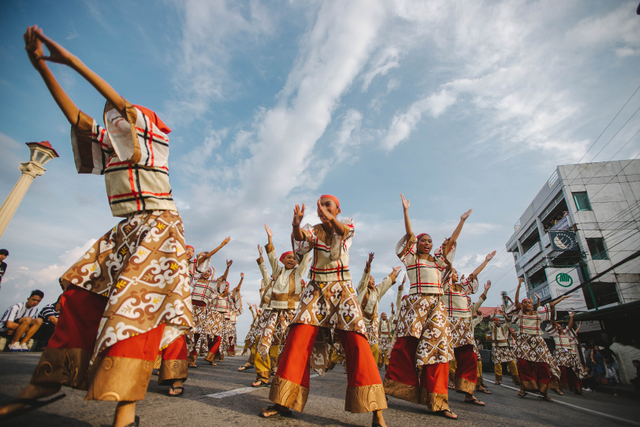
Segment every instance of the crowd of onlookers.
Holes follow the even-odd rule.
[[[615,336],[609,346],[595,345],[594,342],[583,343],[583,349],[584,363],[587,368],[588,373],[588,377],[583,380],[585,391],[591,389],[595,390],[601,385],[615,385],[619,383],[630,383],[635,385],[636,389],[640,391],[640,348],[633,339],[628,343],[624,344],[617,342]]]
[[[33,290],[26,302],[17,303],[8,308],[0,319],[0,336],[6,337],[9,343],[7,347],[9,351],[28,351],[40,349],[45,347],[54,331],[55,326],[58,320],[60,309],[60,297],[55,303],[44,306],[40,311],[38,307],[44,296],[43,292],[39,290]],[[29,347],[29,343],[33,338],[33,346]]]

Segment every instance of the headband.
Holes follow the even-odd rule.
[[[521,300],[521,304],[522,304],[526,301],[530,302],[532,301],[528,298],[525,298]]]
[[[190,249],[189,248],[195,252],[195,248],[194,247],[190,245],[186,245],[186,249]]]
[[[170,134],[171,130],[156,114],[155,112],[145,107],[139,105],[133,104],[133,105],[150,119],[156,126],[159,130],[166,134]]]
[[[428,235],[428,233],[422,233],[420,234],[416,237],[416,241],[420,240],[421,237],[425,235]]]
[[[282,253],[279,259],[279,261],[284,263],[284,260],[287,255],[292,254],[293,254],[293,251],[289,251]]]
[[[320,197],[320,199],[329,199],[333,200],[338,208],[339,210],[340,206],[339,199],[333,195],[325,194]]]

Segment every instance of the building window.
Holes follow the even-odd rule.
[[[588,309],[595,309],[594,300],[598,307],[602,307],[611,304],[620,302],[615,283],[599,282],[593,282],[588,285],[583,287],[583,292]]]
[[[609,258],[605,246],[603,238],[586,238],[587,242],[590,253],[593,260],[608,260]]]
[[[572,193],[575,204],[578,211],[590,211],[592,210],[587,193],[586,191],[584,192],[574,192]]]

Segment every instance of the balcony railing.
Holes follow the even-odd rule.
[[[550,298],[550,292],[549,285],[547,281],[546,281],[541,284],[537,285],[536,287],[531,290],[527,292],[528,298],[532,300],[533,302],[537,302],[538,301],[533,299],[534,293],[537,293],[541,298],[543,300]]]
[[[527,252],[525,252],[519,260],[519,264],[522,269],[525,265],[539,253],[541,252],[541,247],[540,242],[536,242]]]

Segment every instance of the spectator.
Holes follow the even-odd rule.
[[[7,265],[4,261],[9,255],[9,251],[6,249],[0,249],[0,287],[1,289],[1,285],[2,279],[6,271]]]
[[[13,335],[12,340],[8,347],[10,351],[29,351],[27,343],[40,327],[43,320],[37,317],[38,309],[36,308],[44,296],[43,292],[39,290],[33,290],[26,303],[18,303],[10,307],[4,314],[0,321],[7,330],[8,335]]]
[[[636,368],[636,374],[635,378],[631,379],[630,381],[636,388],[636,390],[640,390],[640,360],[633,360],[632,362],[634,367]]]
[[[56,301],[52,304],[47,305],[42,308],[38,317],[42,319],[42,325],[33,338],[38,344],[38,350],[46,347],[50,338],[54,331],[56,323],[57,324],[61,306],[60,302],[61,294]]]

